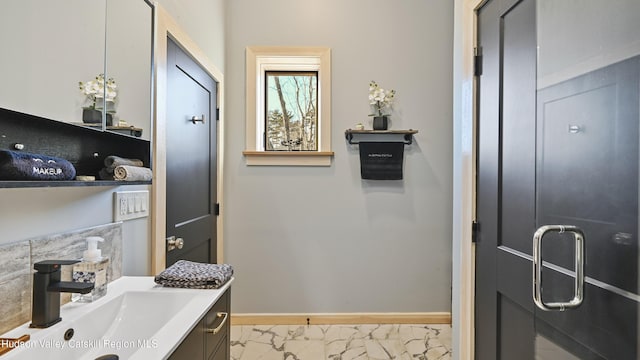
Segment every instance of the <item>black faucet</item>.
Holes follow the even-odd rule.
[[[83,294],[89,293],[94,287],[94,283],[70,282],[61,282],[60,265],[71,265],[80,261],[76,260],[46,260],[34,264],[35,273],[33,279],[32,306],[32,322],[29,327],[36,328],[46,328],[55,324],[61,320],[60,315],[60,292],[80,293]]]

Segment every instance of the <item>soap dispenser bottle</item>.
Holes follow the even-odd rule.
[[[72,301],[85,302],[91,302],[105,295],[107,291],[109,257],[103,257],[99,248],[98,250],[98,242],[104,242],[103,238],[95,236],[86,238],[87,244],[87,249],[83,254],[81,261],[73,266],[72,275],[73,282],[94,283],[94,288],[90,293],[84,294],[72,294]]]

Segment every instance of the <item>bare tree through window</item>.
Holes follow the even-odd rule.
[[[265,71],[265,78],[265,151],[317,151],[318,147],[317,141],[318,75],[318,71]]]

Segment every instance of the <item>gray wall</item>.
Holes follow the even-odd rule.
[[[116,187],[65,187],[41,188],[0,189],[0,228],[2,232],[0,239],[0,245],[7,244],[36,237],[71,231],[106,224],[113,222],[113,192],[120,191],[150,190],[151,186],[143,185],[132,185]],[[148,275],[150,271],[150,245],[149,241],[150,227],[150,218],[146,217],[123,222],[122,227],[123,251],[123,260],[122,271],[124,275]],[[0,276],[2,271],[0,266]]]
[[[446,0],[349,0],[235,0],[227,2],[225,79],[226,87],[225,230],[225,260],[235,266],[237,280],[234,284],[233,309],[235,313],[397,312],[450,311],[452,200],[452,66],[453,2]],[[325,46],[332,48],[332,138],[335,157],[331,167],[247,167],[242,156],[245,134],[244,92],[245,46]],[[358,148],[344,143],[344,130],[362,121],[369,128],[368,82],[375,79],[383,88],[394,88],[397,92],[392,129],[419,129],[414,145],[406,148],[404,181],[364,181],[360,180]]]
[[[225,60],[224,49],[225,15],[226,0],[157,0],[158,3],[166,9],[180,26],[216,66],[219,69],[224,73]]]

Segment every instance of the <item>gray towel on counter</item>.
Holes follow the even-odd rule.
[[[65,159],[38,154],[5,150],[0,150],[0,180],[71,180],[75,178],[76,171],[73,165]]]
[[[107,156],[104,161],[104,165],[109,173],[113,173],[116,167],[124,165],[131,166],[141,167],[144,165],[142,160],[136,159],[123,158],[118,156],[113,155],[111,156]]]
[[[183,260],[179,260],[168,268],[163,271],[159,274],[155,276],[155,282],[161,285],[169,287],[200,289],[217,289],[226,283],[233,276],[233,267],[228,264],[214,264],[200,263]]]
[[[124,165],[120,165],[115,168],[113,174],[113,179],[119,181],[152,181],[152,173],[151,169],[147,168],[134,166]]]

